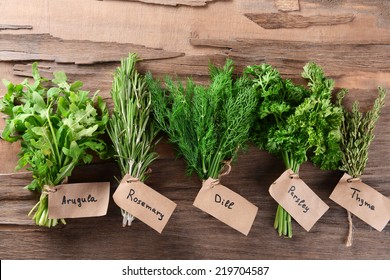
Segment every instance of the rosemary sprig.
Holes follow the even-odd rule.
[[[144,77],[135,68],[138,58],[135,53],[130,53],[128,58],[122,59],[121,66],[116,69],[112,86],[111,92],[114,108],[108,126],[108,133],[112,141],[115,152],[115,156],[120,168],[122,176],[128,174],[142,181],[146,180],[148,167],[158,156],[154,151],[155,144],[154,140],[159,131],[151,118],[151,95],[148,89]],[[134,218],[133,216],[122,209],[123,221],[123,226],[130,225]]]
[[[228,59],[224,67],[220,68],[210,65],[210,71],[211,81],[208,87],[194,84],[193,79],[188,79],[185,88],[181,82],[174,83],[170,78],[165,78],[166,89],[162,88],[160,82],[153,79],[151,75],[147,74],[147,81],[152,94],[153,109],[155,118],[160,128],[168,135],[171,142],[177,145],[179,152],[187,162],[189,173],[195,171],[201,179],[218,178],[224,166],[224,160],[230,160],[236,157],[238,148],[243,146],[248,139],[250,128],[254,119],[254,110],[257,103],[256,94],[253,88],[247,86],[248,80],[243,77],[233,80],[233,61]]]

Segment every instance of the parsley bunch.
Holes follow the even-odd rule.
[[[247,142],[254,117],[254,110],[257,104],[256,93],[253,88],[247,86],[249,80],[243,77],[233,80],[233,73],[234,68],[232,60],[227,60],[224,67],[220,69],[210,64],[210,86],[195,85],[192,79],[188,79],[185,88],[181,82],[174,83],[169,77],[165,79],[166,89],[162,88],[160,82],[153,80],[151,74],[147,75],[147,81],[152,94],[152,100],[154,115],[159,127],[168,135],[171,142],[177,145],[179,151],[186,161],[190,173],[195,171],[201,179],[217,178],[224,167],[224,160],[230,160],[236,156],[238,148],[243,146]]]
[[[136,54],[130,53],[128,58],[122,59],[121,66],[117,68],[115,73],[111,91],[111,95],[114,103],[114,109],[111,117],[109,121],[108,133],[112,141],[115,152],[116,159],[120,167],[122,176],[128,174],[142,181],[145,180],[148,167],[158,156],[153,150],[155,146],[154,140],[159,130],[151,117],[151,94],[147,87],[144,77],[139,74],[135,67],[138,59]],[[134,218],[131,214],[122,209],[123,221],[123,226],[130,225]]]
[[[54,78],[51,82],[56,86],[48,88],[44,86],[50,81],[41,77],[38,71],[37,63],[33,63],[32,68],[34,83],[30,84],[27,79],[20,84],[15,85],[8,81],[4,81],[8,91],[0,102],[0,110],[10,117],[6,121],[6,126],[2,134],[3,139],[10,142],[21,140],[21,147],[20,158],[18,162],[17,170],[27,166],[27,170],[32,171],[33,181],[25,188],[41,193],[40,199],[29,214],[35,211],[33,218],[37,225],[50,227],[58,224],[58,219],[48,219],[48,198],[43,186],[54,186],[62,183],[66,177],[70,176],[75,166],[81,162],[86,164],[91,162],[93,158],[92,151],[103,157],[106,152],[106,144],[98,137],[104,133],[108,117],[106,105],[100,97],[96,95],[91,99],[88,91],[81,90],[82,84],[79,80],[69,85],[66,74],[62,72],[54,72]],[[98,109],[93,108],[96,100]],[[59,220],[65,224],[65,220]]]
[[[342,91],[338,94],[336,103],[342,110],[344,117],[341,127],[341,148],[342,154],[340,170],[345,171],[354,178],[360,178],[364,171],[368,158],[368,150],[370,145],[374,138],[374,130],[377,122],[380,116],[381,110],[383,108],[386,95],[386,90],[378,86],[378,95],[371,110],[370,110],[365,113],[360,112],[360,106],[358,101],[354,101],[351,112],[345,109],[342,104],[344,98],[347,92],[346,91]],[[352,246],[352,222],[351,213],[347,210],[349,223],[349,232],[346,246]]]
[[[331,103],[332,92],[334,85],[334,81],[326,78],[321,68],[314,63],[307,63],[301,76],[308,80],[308,88],[293,84],[290,80],[282,78],[277,70],[266,64],[261,65],[249,66],[245,69],[245,74],[252,78],[252,83],[259,95],[258,120],[254,127],[254,139],[258,146],[282,158],[287,169],[292,169],[295,173],[299,173],[299,167],[310,158],[317,165],[324,169],[337,169],[341,156],[339,144],[341,138],[340,127],[343,117],[342,110]],[[292,236],[291,216],[279,205],[277,211],[274,226],[278,231],[279,235]]]

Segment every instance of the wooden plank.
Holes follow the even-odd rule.
[[[272,65],[277,68],[281,73],[290,78],[299,79],[303,66],[309,61],[314,61],[323,67],[327,75],[335,79],[337,87],[347,87],[350,89],[370,90],[375,93],[378,84],[386,87],[390,87],[390,44],[368,43],[351,43],[347,44],[329,43],[320,44],[294,41],[281,41],[248,39],[226,40],[204,39],[191,38],[190,41],[192,45],[199,47],[213,48],[218,49],[220,53],[227,53],[236,63],[240,69],[248,65],[267,63]]]
[[[18,30],[22,29],[31,30],[33,27],[30,25],[20,25],[4,24],[0,24],[0,31],[3,30]]]
[[[130,228],[122,228],[120,211],[111,200],[107,216],[99,218],[77,219],[67,219],[67,225],[49,229],[21,225],[16,227],[8,224],[0,226],[0,258],[5,259],[19,258],[52,259],[220,259],[388,259],[390,255],[388,247],[390,241],[389,226],[380,234],[358,219],[354,217],[355,241],[353,247],[346,249],[343,243],[347,228],[346,211],[327,198],[342,174],[338,172],[327,172],[321,171],[309,164],[304,164],[301,169],[301,176],[331,208],[308,234],[293,221],[294,238],[290,240],[278,237],[272,226],[277,203],[269,198],[268,187],[284,169],[282,161],[252,147],[247,153],[240,155],[231,172],[222,182],[259,206],[259,212],[249,236],[245,237],[192,206],[192,202],[200,188],[201,182],[196,176],[184,176],[186,166],[182,160],[160,159],[153,164],[153,173],[147,183],[161,193],[178,203],[177,208],[161,236],[141,222],[136,220]],[[99,171],[109,177],[112,169],[111,165],[100,165],[93,168],[98,172],[90,176],[90,180],[97,178]],[[91,171],[90,167],[85,170],[80,170],[80,175]],[[381,180],[383,189],[388,176]],[[100,245],[110,241],[110,246]],[[17,238],[18,244],[13,241]]]
[[[89,64],[111,62],[118,62],[123,57],[127,56],[129,52],[136,52],[144,60],[154,60],[172,58],[184,55],[179,52],[171,52],[160,49],[146,48],[147,47],[131,44],[119,44],[100,42],[96,42],[80,40],[62,40],[46,34],[32,34],[22,35],[0,34],[0,61],[26,61],[47,60],[59,63]],[[8,51],[11,44],[13,48],[12,51]]]
[[[335,79],[337,87],[348,87],[350,91],[345,103],[349,107],[354,100],[359,100],[364,111],[370,107],[376,95],[376,86],[380,84],[390,89],[390,12],[385,0],[327,1],[300,0],[300,13],[276,13],[276,0],[210,1],[206,7],[196,9],[190,6],[175,7],[118,1],[95,1],[57,0],[55,5],[45,0],[32,1],[14,0],[0,4],[3,25],[31,26],[33,29],[2,29],[0,35],[0,76],[16,82],[31,76],[31,62],[38,60],[43,75],[51,79],[53,71],[65,71],[71,80],[82,80],[86,90],[101,90],[101,94],[110,105],[109,94],[113,72],[119,64],[119,60],[130,51],[138,51],[145,60],[138,65],[142,74],[150,70],[156,78],[169,74],[182,79],[191,75],[196,82],[208,83],[208,61],[222,65],[227,57],[233,58],[237,66],[237,74],[247,65],[266,62],[278,67],[282,75],[301,83],[302,66],[311,59],[323,66],[327,75]],[[120,209],[111,201],[107,217],[69,220],[67,225],[49,229],[34,226],[27,214],[37,200],[37,196],[23,188],[31,179],[25,174],[0,175],[0,259],[261,259],[390,259],[390,229],[388,225],[381,234],[354,216],[354,245],[346,250],[344,245],[347,229],[347,212],[328,198],[342,173],[337,171],[322,171],[310,164],[303,164],[300,174],[307,184],[331,207],[309,234],[294,222],[294,238],[290,240],[278,237],[273,227],[276,204],[268,195],[268,186],[285,170],[282,161],[250,145],[248,152],[240,155],[230,174],[222,179],[224,184],[259,206],[259,212],[249,236],[245,237],[192,206],[193,201],[202,184],[197,176],[185,176],[186,166],[182,159],[176,160],[175,149],[165,139],[156,147],[160,157],[152,166],[153,172],[146,183],[179,205],[161,236],[139,221],[134,221],[132,228],[122,228]],[[385,160],[390,152],[389,125],[390,111],[388,101],[377,126],[375,140],[370,148],[368,164],[362,180],[386,196],[390,196],[390,167]],[[74,182],[110,180],[114,192],[117,184],[114,177],[119,177],[118,167],[112,161],[77,167],[70,178]],[[0,143],[0,168],[11,170],[16,158],[16,151]],[[273,18],[277,23],[263,23],[276,29],[265,29],[246,17],[249,13]],[[4,92],[4,87],[0,85],[0,97]],[[171,2],[163,0],[150,0],[161,3]],[[348,15],[341,22],[339,15]],[[295,28],[310,24],[304,28]]]
[[[265,29],[295,28],[307,28],[313,26],[325,26],[345,24],[352,22],[354,19],[354,14],[346,14],[332,15],[326,16],[322,15],[310,16],[294,15],[283,13],[247,13],[244,15],[260,26]]]
[[[300,9],[299,0],[274,0],[275,4],[275,5],[279,11],[289,12],[294,11],[299,11]]]
[[[112,1],[139,2],[143,3],[159,5],[168,6],[189,6],[196,7],[205,6],[210,2],[215,1],[219,1],[217,0],[110,0]],[[106,0],[97,0],[100,1],[108,1]]]
[[[0,168],[0,177],[1,175],[2,174],[13,173],[15,172],[15,168],[19,159],[17,155],[20,151],[20,144],[17,142],[13,143],[9,143],[1,139],[0,140],[0,163],[1,161]]]

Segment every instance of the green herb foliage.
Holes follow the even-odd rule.
[[[254,140],[259,147],[281,157],[284,161],[286,168],[298,173],[301,165],[310,158],[314,163],[324,169],[337,169],[341,158],[339,143],[341,138],[340,127],[343,116],[340,108],[332,104],[331,100],[334,81],[326,78],[322,69],[314,63],[307,63],[301,76],[308,81],[308,88],[293,84],[291,80],[282,78],[277,70],[266,64],[246,67],[245,74],[252,78],[252,82],[260,100],[258,110],[258,120],[254,127]],[[280,235],[286,235],[292,238],[291,217],[279,204],[274,225]]]
[[[32,66],[34,83],[30,85],[27,79],[20,84],[15,85],[8,81],[4,81],[8,91],[0,102],[0,110],[10,117],[6,121],[6,126],[2,134],[3,139],[10,142],[21,140],[21,147],[20,158],[18,162],[17,170],[27,166],[27,170],[32,171],[33,181],[25,188],[42,193],[40,199],[30,213],[36,209],[33,219],[38,225],[50,227],[57,225],[58,219],[48,219],[48,206],[47,195],[43,190],[44,186],[54,186],[60,184],[66,177],[70,176],[75,166],[81,162],[86,164],[92,162],[92,150],[102,157],[106,154],[106,145],[98,136],[104,133],[108,117],[106,105],[100,97],[96,95],[91,99],[88,91],[81,90],[82,84],[79,80],[69,85],[66,74],[62,72],[53,73],[55,78],[51,81],[54,86],[46,89],[45,85],[48,81],[40,76],[36,62]],[[93,106],[96,100],[98,109]]]
[[[346,172],[354,178],[359,177],[363,174],[368,158],[368,150],[371,143],[374,138],[374,129],[379,118],[384,102],[386,95],[386,90],[380,87],[378,89],[379,93],[377,98],[375,101],[372,109],[365,113],[360,112],[360,106],[358,101],[354,102],[352,107],[352,111],[347,111],[342,105],[342,104],[346,91],[340,92],[337,97],[337,103],[343,111],[344,117],[341,128],[341,136],[342,164],[340,169]]]
[[[169,137],[170,141],[177,145],[179,152],[187,162],[189,173],[195,171],[201,179],[218,178],[224,166],[224,160],[229,160],[235,157],[238,149],[247,142],[254,117],[254,110],[257,104],[256,93],[252,87],[247,86],[249,79],[242,77],[234,81],[233,76],[234,69],[232,60],[227,60],[224,67],[220,68],[210,65],[210,71],[211,81],[209,86],[195,85],[192,79],[188,79],[185,86],[179,82],[174,82],[169,78],[165,79],[166,89],[162,88],[160,82],[153,80],[151,74],[147,75],[147,81],[152,94],[152,101],[155,118],[159,126]]]
[[[114,109],[111,117],[109,121],[108,132],[113,144],[116,154],[116,158],[121,170],[122,176],[129,174],[134,177],[144,181],[147,175],[147,171],[150,164],[157,158],[157,153],[153,152],[155,145],[154,140],[159,130],[155,124],[151,115],[151,94],[147,87],[144,77],[136,70],[137,55],[131,52],[128,58],[122,59],[121,64],[116,70],[112,87],[111,94],[114,104]],[[124,217],[123,224],[130,224],[134,217],[122,209],[122,213]]]

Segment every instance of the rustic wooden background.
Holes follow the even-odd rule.
[[[182,77],[190,75],[198,82],[207,83],[207,65],[209,61],[222,65],[226,57],[234,58],[239,72],[245,65],[266,62],[278,67],[284,76],[299,81],[302,67],[310,59],[323,66],[327,74],[336,80],[337,87],[347,87],[350,91],[347,101],[361,100],[363,109],[368,109],[376,96],[377,84],[390,89],[390,3],[385,0],[181,0],[135,0],[131,1],[63,0],[8,1],[0,0],[0,77],[18,82],[31,75],[31,62],[38,61],[42,72],[49,78],[56,69],[66,71],[71,80],[80,79],[91,92],[99,89],[108,102],[112,75],[120,60],[130,52],[138,52],[143,61],[140,65],[141,72],[150,71],[158,76],[170,74]],[[260,211],[247,238],[191,205],[200,187],[200,180],[195,176],[185,176],[185,163],[180,159],[176,159],[173,147],[163,142],[157,147],[161,157],[154,163],[149,185],[179,204],[164,232],[160,235],[139,221],[134,221],[132,228],[122,228],[120,211],[111,200],[108,215],[102,218],[68,219],[68,225],[50,229],[38,228],[26,215],[38,197],[22,188],[28,181],[31,174],[24,172],[14,173],[18,144],[10,144],[0,140],[0,259],[390,259],[390,229],[388,225],[381,233],[354,217],[354,245],[348,249],[344,246],[347,229],[347,212],[328,198],[342,173],[323,171],[306,163],[301,169],[301,177],[331,208],[309,233],[293,222],[294,237],[290,240],[278,237],[272,226],[276,205],[268,193],[268,187],[283,171],[284,167],[281,161],[252,146],[238,158],[230,175],[224,177],[222,182],[258,206]],[[370,149],[369,161],[362,180],[385,195],[390,197],[390,137],[390,101],[388,101],[376,130],[376,138]],[[113,176],[119,173],[114,162],[108,161],[78,168],[70,180],[75,182],[112,180],[112,193],[116,186]],[[6,88],[0,85],[0,96]],[[0,128],[4,124],[0,117]]]

